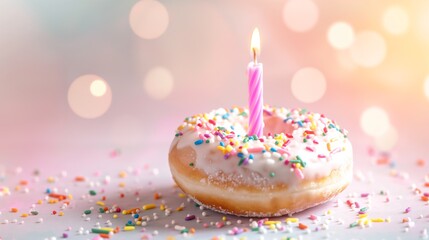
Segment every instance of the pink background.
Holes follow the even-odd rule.
[[[33,1],[0,1],[0,164],[10,166],[31,164],[43,168],[74,168],[78,162],[83,163],[94,154],[126,148],[130,157],[145,162],[167,160],[149,158],[156,152],[162,151],[166,154],[175,129],[186,116],[220,107],[247,104],[246,67],[250,60],[249,47],[252,30],[256,26],[260,28],[262,45],[260,60],[264,65],[265,104],[287,107],[304,107],[316,112],[324,113],[349,130],[357,157],[357,164],[370,162],[365,156],[367,148],[374,145],[374,139],[364,133],[360,125],[360,118],[365,109],[375,106],[385,109],[400,138],[391,152],[394,160],[405,165],[427,155],[427,129],[429,102],[423,91],[424,80],[428,74],[429,30],[425,20],[429,12],[429,2],[420,0],[397,3],[408,15],[408,27],[405,33],[398,35],[390,34],[382,25],[383,12],[392,5],[391,1],[314,1],[318,11],[317,23],[307,32],[296,32],[287,27],[283,18],[284,1],[161,1],[168,13],[168,26],[163,34],[155,39],[141,39],[130,27],[129,14],[136,1]],[[380,33],[386,44],[386,55],[381,63],[370,69],[353,63],[347,50],[336,50],[329,43],[326,36],[330,25],[337,21],[347,21],[357,33],[368,30]],[[72,111],[67,100],[68,89],[74,80],[87,73],[101,76],[109,85],[112,93],[111,107],[101,116],[94,119],[84,119]],[[321,99],[313,103],[304,103],[295,98],[291,90],[291,79],[298,70],[305,67],[314,67],[322,72],[326,80],[327,90]],[[174,84],[171,93],[161,100],[150,97],[142,85],[149,70],[160,65],[171,72]],[[341,63],[341,56],[348,62],[347,66]],[[149,144],[159,144],[159,148],[155,150]]]

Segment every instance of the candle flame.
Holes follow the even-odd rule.
[[[254,61],[256,64],[257,55],[261,54],[260,53],[260,36],[258,28],[255,28],[252,35],[251,42],[251,53],[253,56]]]

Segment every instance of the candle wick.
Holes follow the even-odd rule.
[[[257,63],[257,57],[256,48],[252,48],[253,54],[253,58],[255,66]]]

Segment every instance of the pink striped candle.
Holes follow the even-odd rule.
[[[263,126],[264,128],[263,116],[263,68],[262,64],[257,62],[257,56],[260,51],[260,41],[259,32],[256,27],[252,35],[251,47],[251,51],[253,55],[253,62],[250,62],[248,66],[248,78],[249,100],[249,127],[248,134],[249,136],[256,135],[259,137],[263,135]]]

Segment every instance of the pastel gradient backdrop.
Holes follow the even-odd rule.
[[[168,146],[176,127],[186,116],[220,107],[247,104],[247,86],[246,67],[250,59],[250,38],[254,27],[259,27],[261,35],[261,54],[259,59],[264,65],[264,102],[271,105],[289,107],[304,107],[312,111],[324,113],[349,131],[355,149],[357,165],[371,162],[365,157],[369,147],[391,153],[395,162],[405,165],[428,156],[429,84],[429,2],[425,0],[401,1],[345,1],[341,0],[321,1],[316,0],[264,1],[251,0],[223,1],[125,1],[95,0],[91,1],[53,0],[31,1],[0,1],[0,164],[6,166],[29,165],[41,168],[78,168],[94,155],[114,149],[127,149],[130,158],[144,162],[167,161]]]

